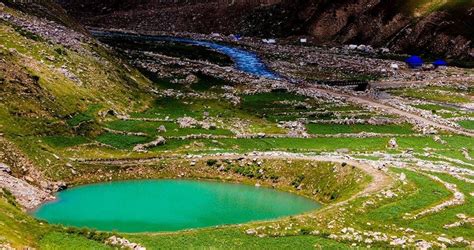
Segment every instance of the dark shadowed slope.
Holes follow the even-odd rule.
[[[164,4],[160,1],[148,0],[106,1],[58,0],[68,11],[87,25],[92,26],[122,28],[144,31],[188,31],[202,33],[217,32],[227,34],[235,33],[264,37],[269,36],[284,37],[296,35],[312,35],[317,43],[333,45],[351,43],[361,43],[388,47],[396,51],[411,53],[428,53],[438,55],[445,55],[466,60],[472,60],[474,55],[472,45],[474,24],[473,19],[474,5],[472,1],[432,0],[389,1],[371,0],[319,0],[229,1],[236,3],[230,5],[221,0],[217,1],[199,1],[199,3],[168,3]]]

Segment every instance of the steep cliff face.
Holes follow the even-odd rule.
[[[142,31],[186,31],[204,33],[217,32],[226,34],[235,33],[256,36],[269,36],[284,37],[296,35],[312,35],[317,43],[334,45],[352,43],[361,43],[388,47],[396,51],[411,53],[427,53],[443,55],[472,61],[474,54],[472,46],[474,21],[474,2],[470,0],[411,0],[405,1],[387,0],[250,0],[169,1],[165,0],[129,0],[125,1],[111,0],[104,1],[92,0],[87,1],[77,0],[58,0],[68,11],[87,25],[131,29]]]
[[[363,43],[389,47],[395,50],[410,53],[428,53],[453,56],[452,57],[467,59],[474,57],[474,52],[472,48],[474,10],[472,1],[441,1],[437,3],[433,1],[418,1],[421,3],[409,3],[417,1],[395,1],[365,0],[355,0],[351,1],[337,1],[312,3],[301,12],[307,18],[306,31],[315,37],[318,42],[342,44],[349,43]]]

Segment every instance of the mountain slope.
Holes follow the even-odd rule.
[[[75,241],[74,245],[80,248],[96,248],[101,245],[94,241],[57,231],[55,227],[37,221],[22,210],[23,202],[33,204],[36,200],[17,198],[36,190],[43,192],[54,192],[63,187],[62,177],[66,173],[71,175],[71,169],[67,167],[70,159],[58,156],[56,152],[43,144],[43,138],[50,136],[61,143],[73,144],[102,132],[99,123],[109,113],[127,112],[152,100],[150,95],[151,83],[135,69],[114,55],[112,51],[95,41],[82,26],[69,17],[63,9],[52,1],[44,0],[36,3],[24,4],[15,4],[11,1],[0,2],[0,174],[0,247],[5,249],[30,247],[39,248],[40,242],[49,237],[67,239],[68,245]]]
[[[271,36],[285,37],[297,35],[312,35],[317,43],[334,45],[350,43],[362,43],[389,47],[397,52],[422,53],[451,56],[458,59],[473,60],[474,52],[472,47],[474,19],[473,17],[474,5],[473,1],[433,0],[388,1],[374,0],[338,0],[334,1],[322,0],[270,1],[268,5],[261,1],[235,1],[231,6],[220,1],[207,1],[190,4],[184,1],[173,3],[163,3],[151,0],[133,1],[96,1],[60,0],[59,2],[73,15],[89,26],[113,27],[145,31],[186,31],[202,33],[217,32],[226,34],[235,33],[262,37]]]
[[[116,112],[124,112],[151,100],[149,95],[151,87],[150,82],[137,71],[115,56],[107,49],[90,37],[85,30],[71,19],[56,20],[62,16],[52,8],[47,8],[54,17],[54,19],[40,18],[31,14],[25,8],[33,9],[37,6],[36,11],[53,3],[43,0],[40,5],[26,6],[0,4],[0,135],[17,145],[24,151],[41,171],[47,173],[45,178],[50,179],[58,178],[58,173],[49,172],[52,166],[48,158],[53,156],[47,149],[38,147],[27,138],[31,136],[56,135],[80,136],[98,134],[97,117],[99,113]],[[29,174],[13,167],[14,174],[23,178]],[[57,164],[64,164],[63,160]]]

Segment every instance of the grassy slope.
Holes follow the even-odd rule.
[[[17,95],[23,94],[28,98],[24,101],[32,104],[29,111],[33,113],[46,112],[54,118],[87,111],[91,105],[104,108],[114,108],[118,110],[126,110],[147,100],[148,96],[145,92],[149,86],[149,82],[138,71],[131,69],[112,56],[103,48],[92,42],[83,44],[84,49],[89,53],[80,53],[58,45],[51,45],[43,39],[36,41],[19,33],[9,23],[1,22],[0,27],[2,49],[1,53],[7,56],[9,63],[6,68],[16,67],[27,74],[15,74],[15,72],[2,72],[8,87],[8,83],[33,77],[38,78],[37,83],[42,90],[40,94],[54,98],[54,103],[46,103],[49,107],[34,99],[39,95],[27,95],[23,93],[4,93],[8,101],[3,104],[8,105],[8,110],[20,109],[21,105]],[[80,80],[82,84],[75,83],[56,70],[65,64]],[[24,117],[11,117],[20,121]],[[18,52],[11,53],[11,48]],[[36,85],[30,87],[37,89]],[[36,110],[33,104],[37,104]],[[53,56],[53,61],[49,60]],[[135,91],[131,92],[132,87]]]
[[[461,227],[457,227],[449,229],[444,229],[443,226],[454,222],[458,221],[456,215],[461,213],[466,215],[470,217],[474,216],[474,197],[469,194],[474,188],[474,184],[461,181],[451,176],[444,174],[433,174],[443,180],[451,183],[456,184],[460,191],[465,194],[466,201],[463,205],[455,207],[441,213],[430,215],[422,218],[417,221],[416,225],[412,224],[413,227],[423,230],[428,230],[437,231],[448,235],[453,237],[457,237],[461,236],[467,238],[474,238],[474,226],[467,224]]]
[[[327,134],[350,133],[359,133],[363,132],[374,133],[399,134],[408,134],[413,133],[412,126],[409,124],[394,125],[390,124],[386,125],[380,125],[358,124],[350,125],[328,124],[309,124],[307,127],[309,133],[316,134]]]
[[[429,86],[431,87],[420,88],[400,89],[392,90],[391,93],[397,95],[404,97],[423,100],[440,102],[445,103],[468,103],[472,101],[472,99],[468,91],[457,89],[454,87],[445,87]]]
[[[459,125],[467,129],[474,130],[474,121],[472,120],[467,120],[463,121],[461,121],[460,120]]]
[[[154,148],[148,153],[140,154],[123,151],[113,150],[107,147],[87,145],[79,145],[91,141],[84,137],[63,137],[59,136],[43,137],[27,137],[20,141],[25,149],[38,150],[27,145],[31,141],[38,141],[40,147],[67,158],[123,158],[166,155],[171,151],[177,153],[226,152],[270,151],[274,150],[298,152],[329,152],[341,149],[348,149],[352,152],[366,152],[385,151],[399,153],[409,150],[422,154],[429,151],[438,154],[469,162],[461,153],[462,148],[473,148],[472,140],[468,137],[447,135],[442,137],[448,144],[444,144],[434,141],[432,137],[420,137],[414,136],[396,137],[399,147],[395,149],[386,149],[390,137],[358,138],[311,138],[307,139],[299,138],[288,138],[238,139],[228,139],[210,140],[206,139],[186,140],[169,139],[165,145]],[[130,149],[138,138],[134,136],[119,136],[106,134],[98,138],[121,149]],[[121,138],[121,141],[107,141],[113,137]],[[147,137],[140,137],[145,142]]]
[[[10,140],[20,146],[38,166],[47,172],[51,167],[45,157],[53,153],[46,148],[42,148],[28,140],[26,136],[38,136],[51,135],[56,137],[56,143],[61,136],[82,138],[72,144],[88,141],[81,136],[97,135],[100,131],[98,112],[111,109],[121,112],[128,112],[151,101],[149,90],[151,86],[151,82],[135,69],[129,66],[114,56],[109,51],[92,40],[82,43],[82,47],[85,52],[79,52],[61,45],[52,43],[41,37],[36,37],[8,22],[0,21],[0,53],[5,60],[0,61],[0,97],[2,101],[0,105],[0,131]],[[81,81],[75,81],[65,76],[59,69],[64,66]],[[32,17],[14,9],[6,8],[7,13],[28,19]]]
[[[93,42],[83,43],[82,47],[88,53],[82,53],[48,41],[44,38],[31,33],[8,22],[0,21],[0,91],[0,133],[20,147],[47,175],[50,168],[47,158],[53,155],[47,148],[39,148],[38,144],[24,138],[27,136],[39,136],[50,134],[59,137],[51,137],[50,141],[68,146],[87,141],[85,137],[72,137],[79,139],[66,141],[59,139],[64,135],[71,136],[77,134],[76,126],[84,122],[95,122],[99,109],[127,110],[150,100],[146,92],[151,85],[149,81],[138,72],[110,54],[108,50]],[[16,247],[29,246],[49,249],[58,248],[58,242],[69,247],[72,241],[77,248],[96,248],[103,245],[80,236],[69,235],[45,224],[37,221],[18,209],[8,194],[2,193],[0,197],[0,245],[6,241]],[[80,79],[80,84],[68,78],[58,70],[63,65]],[[19,16],[27,19],[31,17],[17,10],[8,7],[3,10],[15,16]],[[72,25],[71,20],[65,19],[62,14],[54,16],[66,25]],[[25,9],[29,11],[44,11],[37,9]],[[54,12],[54,7],[47,10]]]
[[[268,237],[260,239],[253,236],[248,236],[239,229],[228,228],[224,229],[213,229],[194,231],[186,233],[157,235],[156,236],[142,235],[130,235],[126,237],[140,243],[150,249],[161,249],[165,248],[178,249],[186,249],[190,248],[197,249],[260,249],[304,249],[319,248],[323,247],[328,248],[347,248],[344,244],[328,239],[312,236],[275,237]]]
[[[0,191],[0,246],[3,243],[9,243],[11,246],[20,248],[25,246],[36,247],[43,249],[59,249],[65,247],[71,247],[73,244],[75,249],[106,249],[107,247],[100,243],[77,234],[70,234],[59,228],[37,220],[18,208],[18,205],[13,201],[11,196],[4,192]]]

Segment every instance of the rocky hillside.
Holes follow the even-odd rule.
[[[13,4],[12,2],[0,3],[0,137],[16,145],[33,160],[34,165],[47,172],[51,163],[48,158],[55,158],[46,148],[40,149],[27,138],[31,136],[38,136],[56,134],[75,136],[98,133],[95,117],[100,112],[106,114],[110,109],[116,112],[125,111],[150,99],[148,94],[151,87],[149,81],[137,71],[116,57],[108,50],[88,35],[87,31],[67,16],[60,6],[48,1],[41,1],[41,4]],[[14,163],[19,157],[5,158],[11,154],[5,153],[0,159],[13,167],[12,171],[15,176],[40,181],[32,172],[14,167],[24,165]],[[6,149],[0,146],[0,157]]]
[[[385,1],[377,0],[334,0],[252,1],[237,0],[233,1],[212,0],[206,1],[174,1],[136,0],[119,1],[75,0],[58,0],[62,5],[73,15],[85,24],[91,26],[122,28],[146,31],[188,31],[202,33],[217,32],[226,34],[237,33],[246,35],[287,37],[297,35],[311,35],[316,43],[335,45],[353,43],[388,47],[396,51],[411,53],[424,53],[438,55],[447,55],[455,59],[473,60],[474,50],[472,46],[474,19],[474,5],[472,1],[434,0]]]

